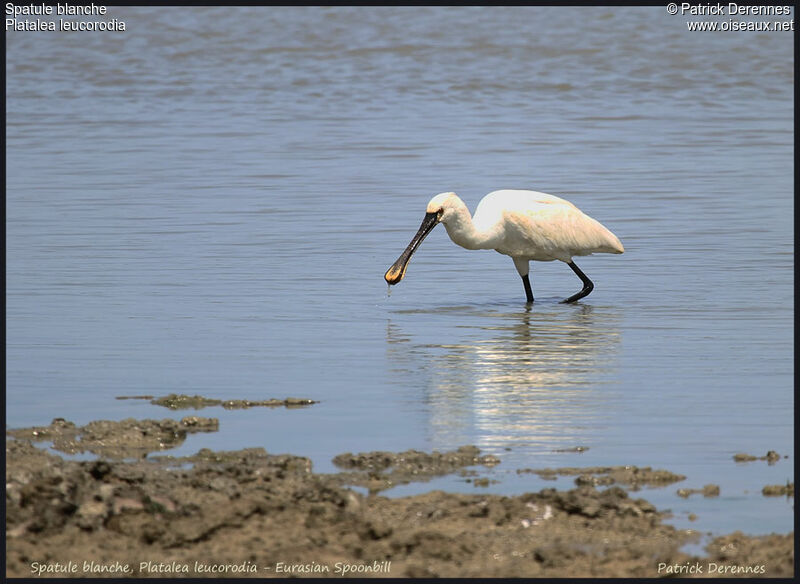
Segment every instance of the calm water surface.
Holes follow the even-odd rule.
[[[660,507],[673,509],[675,525],[707,531],[785,532],[792,529],[793,500],[761,497],[761,488],[793,477],[793,33],[687,33],[685,21],[653,8],[112,8],[108,15],[126,21],[126,33],[7,33],[7,424],[45,424],[58,415],[74,421],[186,415],[115,396],[180,392],[223,398],[310,397],[322,403],[302,410],[202,411],[221,420],[220,433],[191,437],[176,453],[256,446],[310,456],[318,471],[333,471],[332,456],[345,451],[450,449],[469,442],[501,457],[490,491],[510,494],[572,483],[516,474],[518,468],[618,464],[653,466],[688,475],[683,483],[641,493]],[[411,263],[405,280],[388,294],[382,275],[415,233],[431,195],[453,189],[474,209],[483,194],[499,188],[530,188],[566,197],[614,231],[627,248],[623,256],[600,255],[577,261],[597,285],[591,296],[574,305],[558,304],[581,284],[561,262],[533,264],[534,307],[526,308],[522,286],[510,259],[490,251],[470,252],[451,244],[443,228],[433,231]],[[393,490],[397,495],[435,488],[477,492],[459,476]],[[790,457],[775,464],[735,465],[734,453],[764,454],[770,448]],[[720,484],[719,499],[680,499],[675,490]],[[583,455],[554,451],[588,445]]]

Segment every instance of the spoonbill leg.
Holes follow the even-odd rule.
[[[530,282],[529,277],[530,262],[526,259],[511,257],[519,274],[522,279],[526,295],[527,303],[533,303],[534,299]]]
[[[572,303],[588,295],[593,290],[594,286],[592,282],[579,268],[574,262],[570,261],[568,265],[576,274],[580,278],[584,285],[581,291],[562,301],[562,303]]]
[[[533,303],[534,299],[530,282],[529,278],[529,274],[524,274],[522,278],[525,291],[527,300],[527,303]]]

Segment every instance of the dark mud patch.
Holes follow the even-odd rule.
[[[130,396],[118,396],[114,399],[121,400],[133,400],[137,399],[142,400],[150,400],[154,399],[154,396],[150,395],[132,395]]]
[[[558,476],[576,476],[575,485],[607,486],[618,484],[624,485],[631,490],[637,490],[644,486],[665,486],[683,480],[687,477],[664,470],[654,470],[650,467],[622,466],[615,466],[611,467],[565,467],[553,469],[548,468],[542,469],[517,469],[518,474],[530,473],[535,474],[545,480],[556,480]]]
[[[765,455],[760,457],[744,453],[738,453],[733,456],[733,460],[738,463],[757,461],[767,461],[769,465],[773,465],[782,458],[776,451],[770,450]],[[783,458],[788,458],[788,456],[784,456]]]
[[[762,488],[762,494],[765,496],[781,496],[794,497],[794,483],[788,481],[786,485],[768,485]]]
[[[572,448],[556,449],[552,452],[561,453],[582,453],[588,451],[590,448],[587,446],[577,446]]]
[[[127,419],[120,421],[94,421],[84,426],[77,426],[72,422],[59,418],[54,419],[49,426],[7,430],[7,435],[36,442],[50,442],[53,449],[69,454],[90,452],[101,457],[116,459],[133,458],[141,458],[151,452],[171,449],[183,444],[188,434],[200,432],[213,432],[218,431],[219,424],[217,419],[188,416],[178,421],[169,419],[159,420],[145,420]]]
[[[467,478],[465,482],[472,483],[474,487],[487,488],[492,484],[496,484],[500,482],[494,479],[490,479],[487,477],[481,477],[479,478]]]
[[[278,407],[295,408],[308,406],[319,402],[306,398],[288,397],[284,399],[250,400],[243,399],[223,400],[196,395],[192,396],[184,394],[171,394],[156,398],[148,395],[142,396],[119,396],[115,399],[149,399],[151,404],[165,407],[172,410],[193,409],[198,410],[203,408],[220,406],[226,409],[246,409],[254,407],[267,407],[274,408]]]
[[[687,498],[694,494],[701,494],[707,498],[716,497],[720,495],[720,486],[713,484],[709,484],[699,489],[682,488],[677,490],[678,495],[683,498]]]
[[[437,451],[430,453],[413,450],[397,453],[378,451],[357,454],[347,453],[336,456],[333,461],[336,466],[346,470],[331,476],[338,484],[365,487],[373,494],[402,484],[427,481],[433,478],[447,475],[472,466],[492,467],[500,463],[500,459],[492,455],[482,455],[476,446],[462,446],[456,450],[442,453]]]
[[[203,450],[191,457],[161,457],[157,460],[119,461],[68,461],[35,447],[28,439],[7,442],[7,576],[30,576],[33,563],[52,568],[72,562],[78,565],[73,577],[109,575],[92,572],[83,562],[128,569],[119,575],[132,577],[219,576],[202,569],[215,565],[227,570],[238,565],[250,571],[223,575],[286,577],[285,569],[294,566],[294,575],[339,576],[337,565],[353,566],[357,575],[403,577],[659,577],[659,566],[713,561],[722,566],[763,565],[765,576],[793,576],[793,534],[752,538],[738,533],[711,541],[707,559],[681,553],[680,547],[695,536],[661,522],[664,515],[646,500],[633,498],[616,485],[602,491],[586,485],[563,492],[552,488],[513,497],[487,494],[450,494],[439,491],[399,499],[362,495],[340,485],[335,475],[314,475],[309,459],[291,455],[273,455],[259,448],[228,452]],[[346,455],[354,467],[369,466],[384,472],[390,467],[371,456]],[[455,458],[481,455],[470,448]]]

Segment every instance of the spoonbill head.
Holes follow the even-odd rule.
[[[389,285],[395,285],[403,279],[410,259],[426,236],[440,223],[444,224],[451,241],[467,249],[491,249],[511,257],[522,280],[528,303],[534,300],[529,278],[529,262],[559,260],[567,264],[583,282],[583,289],[562,302],[573,302],[588,295],[593,290],[593,283],[576,265],[571,258],[596,253],[624,253],[624,247],[618,238],[599,222],[585,214],[569,201],[549,194],[526,190],[499,190],[488,194],[480,202],[473,218],[464,202],[453,192],[440,193],[429,201],[422,224],[407,247],[387,271],[384,278]]]

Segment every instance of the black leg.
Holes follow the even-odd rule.
[[[574,262],[569,262],[568,265],[578,276],[580,278],[584,285],[581,291],[562,301],[562,303],[572,303],[588,295],[593,290],[594,286],[592,282],[578,267]]]
[[[522,278],[525,290],[527,301],[529,303],[533,303],[534,299],[531,286],[529,279],[529,275],[525,274]]]

